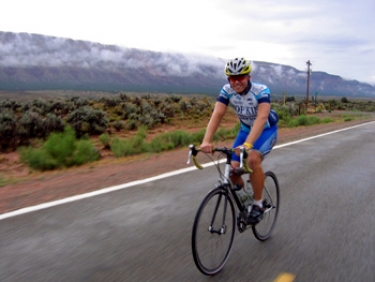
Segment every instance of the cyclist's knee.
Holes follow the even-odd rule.
[[[248,163],[251,169],[255,169],[260,166],[261,166],[262,160],[263,159],[261,153],[257,151],[251,151],[248,158]]]

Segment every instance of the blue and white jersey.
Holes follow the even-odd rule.
[[[241,95],[235,92],[230,86],[230,84],[226,84],[221,90],[219,95],[217,101],[223,103],[228,106],[230,103],[235,110],[241,123],[241,128],[247,131],[251,129],[257,116],[258,109],[258,105],[262,103],[270,103],[270,92],[269,88],[265,85],[257,83],[252,82],[247,92]],[[271,110],[270,116],[264,128],[268,128],[274,124],[270,124],[270,118],[273,119],[272,115],[277,113]]]

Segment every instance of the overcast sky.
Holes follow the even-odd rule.
[[[290,65],[300,70],[307,70],[306,60],[312,61],[312,71],[322,71],[349,79],[354,79],[375,85],[375,0],[218,0],[35,0],[0,0],[0,31],[35,33],[95,42],[156,51],[201,54],[227,59],[238,57],[245,57],[254,60]]]

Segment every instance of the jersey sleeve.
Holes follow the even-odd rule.
[[[230,101],[230,98],[231,94],[229,92],[230,88],[229,85],[225,85],[221,90],[217,99],[217,101],[222,103],[228,106]]]
[[[257,94],[254,94],[259,104],[264,103],[271,103],[270,96],[270,89],[266,86],[261,84],[253,83],[254,91]]]

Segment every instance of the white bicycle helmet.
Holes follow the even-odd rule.
[[[225,73],[227,76],[242,75],[246,74],[250,74],[252,70],[252,61],[244,59],[245,58],[235,58],[235,59],[228,61],[226,65],[225,66]]]

